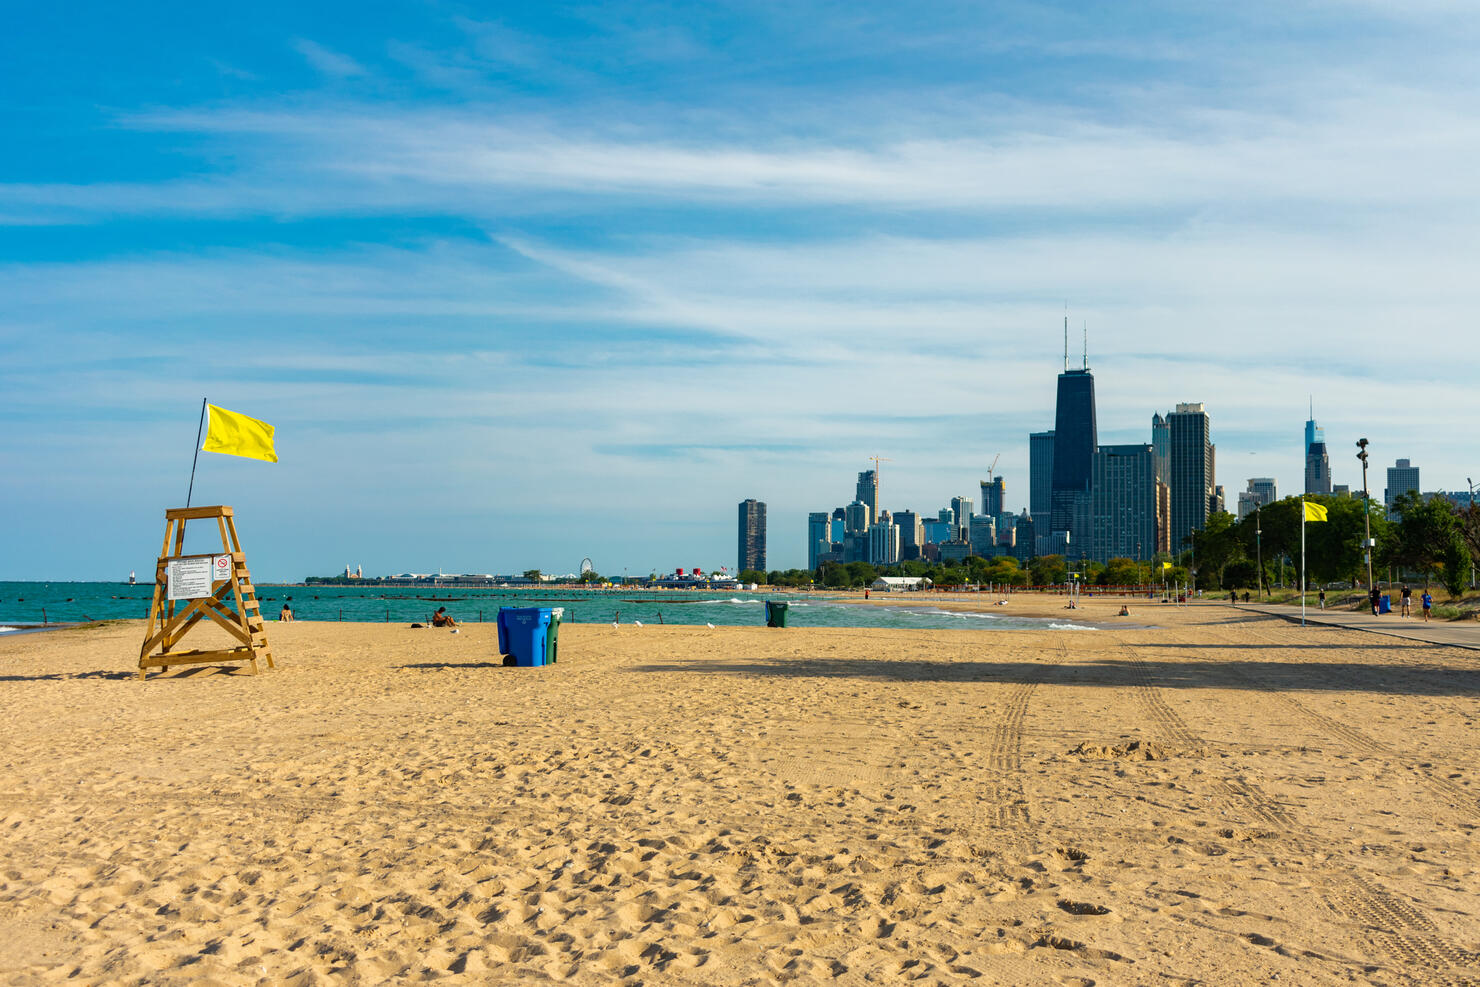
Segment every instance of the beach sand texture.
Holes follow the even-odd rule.
[[[1030,632],[565,626],[558,667],[500,668],[491,623],[451,633],[398,626],[313,623],[268,626],[279,669],[259,675],[206,667],[135,679],[141,621],[0,639],[0,688],[6,725],[0,745],[0,978],[7,982],[297,984],[457,978],[465,982],[1181,984],[1455,984],[1480,982],[1479,667],[1473,653],[1250,616],[1222,606],[1134,607],[1132,619],[1158,627],[1116,626],[1111,603],[1093,601],[1082,616],[1105,621],[1107,630]]]

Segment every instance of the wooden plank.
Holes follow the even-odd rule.
[[[233,517],[233,507],[222,505],[187,508],[167,509],[166,514],[167,520],[204,519],[222,517]]]
[[[250,631],[242,627],[240,623],[228,620],[222,616],[214,609],[208,609],[203,612],[214,622],[230,634],[245,644],[250,644]]]
[[[186,626],[191,626],[202,617],[196,615],[193,621],[187,618],[208,606],[206,602],[209,598],[199,600],[193,600],[176,614],[167,617],[158,631],[145,639],[144,652],[152,650],[155,645],[165,642],[166,646],[179,638],[174,634],[178,630],[182,632]]]
[[[182,652],[165,655],[155,656],[145,659],[143,668],[159,668],[185,664],[239,661],[251,661],[255,653],[253,649],[243,648],[243,649]]]

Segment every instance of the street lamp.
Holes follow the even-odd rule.
[[[1261,603],[1264,578],[1264,571],[1262,567],[1262,528],[1260,514],[1261,503],[1256,505],[1256,554],[1258,570],[1257,577],[1258,593]]]
[[[1370,496],[1368,490],[1368,441],[1365,437],[1359,439],[1356,444],[1360,450],[1356,457],[1362,462],[1363,484],[1364,528],[1365,534],[1363,545],[1368,577],[1368,594],[1370,598],[1375,588],[1373,579],[1372,556],[1373,541],[1370,534]]]

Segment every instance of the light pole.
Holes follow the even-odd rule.
[[[1262,593],[1265,576],[1262,566],[1262,529],[1260,513],[1261,504],[1256,504],[1256,554],[1258,570],[1257,579],[1259,599],[1262,603]]]
[[[1363,484],[1364,530],[1365,534],[1363,545],[1368,577],[1368,592],[1369,600],[1375,588],[1373,579],[1372,556],[1373,541],[1370,534],[1370,496],[1368,490],[1368,441],[1365,437],[1359,439],[1356,443],[1360,450],[1356,457],[1362,462]]]

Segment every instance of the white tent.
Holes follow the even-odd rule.
[[[870,586],[871,590],[891,592],[902,591],[921,591],[925,589],[932,583],[930,579],[923,577],[908,577],[886,576],[877,578]]]

